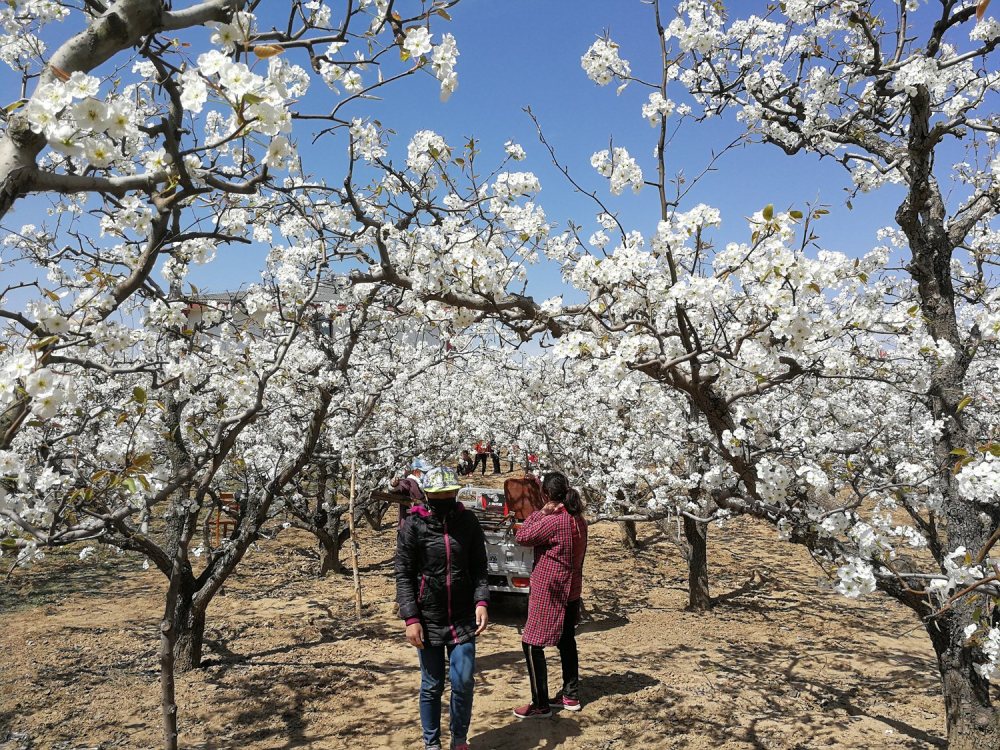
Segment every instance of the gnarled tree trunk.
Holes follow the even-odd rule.
[[[952,274],[953,255],[973,226],[975,211],[966,217],[947,216],[947,207],[934,173],[934,139],[929,135],[934,115],[931,94],[926,86],[919,86],[910,99],[910,123],[907,144],[909,190],[895,217],[910,243],[911,261],[907,268],[916,284],[921,311],[929,333],[937,343],[947,343],[950,352],[935,361],[927,391],[928,412],[943,427],[933,442],[934,455],[942,468],[940,488],[944,496],[947,545],[952,549],[964,548],[974,555],[982,549],[1000,520],[1000,511],[982,507],[962,496],[956,484],[956,451],[976,445],[981,436],[972,432],[959,404],[969,391],[966,381],[977,346],[975,334],[970,335],[962,328]],[[925,623],[937,656],[946,714],[950,750],[995,750],[1000,747],[1000,711],[990,703],[990,685],[975,672],[974,663],[984,660],[977,647],[966,643],[964,627],[978,619],[973,615],[975,603],[965,599]],[[927,50],[936,52],[947,24],[937,24]]]
[[[683,520],[683,525],[686,544],[683,548],[688,570],[689,601],[687,609],[693,611],[706,611],[712,607],[709,585],[707,553],[707,546],[708,524],[685,516]]]
[[[965,638],[961,626],[962,617],[956,612],[949,612],[927,622],[926,628],[936,652],[943,696],[945,703],[949,750],[995,750],[1000,747],[1000,710],[991,703],[989,693],[990,685],[975,672],[974,649],[964,645]]]
[[[630,550],[634,551],[638,549],[638,545],[636,525],[634,521],[618,521],[623,545]]]
[[[618,525],[621,533],[622,544],[628,549],[635,552],[639,546],[637,538],[637,531],[635,521],[618,521]],[[626,510],[626,496],[623,490],[619,489],[616,494],[616,499],[618,503],[618,510],[621,512]]]
[[[194,601],[195,592],[193,579],[190,586],[182,585],[179,591],[174,608],[173,626],[174,630],[174,640],[173,649],[175,669],[180,672],[190,671],[201,666],[206,617],[205,611],[195,606]]]
[[[349,530],[341,524],[340,516],[338,513],[325,528],[319,528],[314,532],[320,541],[321,547],[321,568],[320,575],[324,576],[331,572],[339,574],[345,571],[339,558],[343,544],[349,536]]]

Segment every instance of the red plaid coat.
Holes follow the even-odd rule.
[[[574,535],[579,541],[580,535],[576,520],[564,510],[548,515],[544,515],[539,511],[532,513],[524,522],[516,536],[516,541],[521,545],[534,547],[534,566],[531,574],[527,621],[522,633],[522,642],[537,646],[555,646],[562,635],[566,608],[573,587],[574,569]]]

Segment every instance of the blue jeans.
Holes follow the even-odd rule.
[[[446,649],[450,666],[451,695],[450,700],[450,730],[452,746],[466,742],[471,719],[473,699],[475,659],[475,640],[463,644],[442,646],[424,646],[418,653],[421,670],[421,681],[419,704],[424,743],[425,747],[440,746],[441,701],[445,677],[445,655]]]

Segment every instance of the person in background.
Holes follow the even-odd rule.
[[[487,451],[492,461],[492,468],[493,466],[492,474],[497,474],[501,473],[500,458],[498,449],[494,440],[490,439],[486,445]],[[485,472],[485,466],[484,468],[484,474]]]
[[[513,472],[515,469],[515,465],[519,463],[522,459],[521,450],[517,443],[513,443],[510,447],[508,452],[509,456],[509,464],[510,462],[509,472]]]
[[[513,710],[518,719],[544,718],[550,716],[553,707],[576,711],[581,709],[579,690],[579,665],[575,631],[580,616],[584,559],[586,554],[588,531],[580,496],[560,471],[546,474],[542,481],[542,495],[546,503],[542,509],[534,512],[525,520],[516,536],[517,544],[534,547],[534,564],[530,579],[527,621],[522,632],[522,642],[528,668],[532,701]],[[543,649],[547,646],[556,646],[559,650],[562,668],[562,689],[551,703],[549,698],[546,660]]]
[[[489,593],[485,539],[475,513],[466,510],[456,499],[461,486],[451,468],[437,467],[427,472],[424,485],[426,506],[415,506],[399,528],[394,561],[398,614],[405,621],[407,642],[417,648],[421,674],[419,708],[425,750],[441,750],[441,701],[444,687],[446,655],[449,663],[450,697],[450,737],[452,750],[468,750],[467,738],[472,714],[476,637],[487,628]]]
[[[462,450],[460,458],[457,467],[457,472],[459,476],[467,476],[471,474],[473,470],[473,462],[471,454],[468,450]]]
[[[526,473],[536,471],[538,467],[539,461],[537,454],[529,451],[526,455]]]
[[[475,444],[474,448],[475,452],[475,459],[471,473],[474,473],[477,467],[482,463],[482,475],[486,475],[487,457],[488,452],[486,447],[486,443],[482,440],[478,440]]]
[[[423,473],[420,469],[414,469],[402,479],[394,478],[390,481],[392,492],[403,496],[408,499],[399,503],[399,524],[401,525],[408,511],[413,505],[422,503],[424,499],[424,493],[421,485]]]
[[[424,480],[424,476],[433,466],[425,459],[421,457],[417,457],[413,462],[407,478],[414,479],[419,485],[423,486]]]

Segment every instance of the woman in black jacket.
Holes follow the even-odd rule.
[[[425,749],[440,750],[441,697],[444,685],[446,653],[450,664],[451,699],[450,704],[451,747],[457,750],[468,750],[467,739],[472,710],[475,658],[475,638],[487,627],[489,594],[485,540],[476,516],[455,500],[460,486],[452,469],[440,467],[428,472],[424,488],[426,507],[414,506],[399,528],[395,558],[395,573],[399,615],[405,620],[407,640],[417,648],[421,670],[420,711]]]

